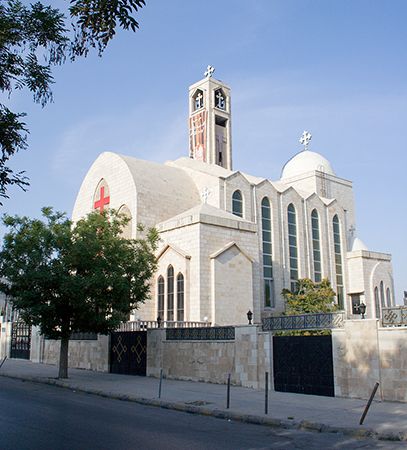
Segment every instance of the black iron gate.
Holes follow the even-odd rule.
[[[129,332],[115,332],[111,333],[110,353],[110,372],[114,373],[123,374],[137,375],[146,376],[147,359],[147,331],[131,331]]]
[[[30,359],[31,333],[31,326],[22,321],[12,322],[11,339],[10,357],[13,358],[26,359]]]
[[[299,393],[327,396],[334,396],[333,360],[332,351],[332,340],[330,335],[328,336],[273,336],[273,351],[274,385],[276,391]]]

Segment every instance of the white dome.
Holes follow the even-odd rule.
[[[352,250],[350,251],[354,251],[363,250],[368,251],[368,249],[367,247],[361,239],[357,238],[355,238],[352,245]]]
[[[301,151],[288,161],[283,168],[282,172],[281,179],[286,179],[294,177],[308,172],[315,171],[319,171],[336,176],[328,160],[318,153],[310,151]]]

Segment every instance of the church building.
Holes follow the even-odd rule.
[[[281,292],[283,288],[294,289],[297,279],[308,277],[317,282],[328,277],[337,295],[336,301],[348,318],[358,318],[358,304],[366,304],[366,318],[380,317],[381,308],[395,305],[391,255],[369,250],[356,235],[355,207],[352,182],[336,174],[328,160],[321,155],[308,149],[311,135],[305,131],[300,141],[305,147],[283,166],[280,179],[274,181],[233,170],[231,92],[227,85],[213,77],[213,68],[209,65],[204,79],[189,87],[189,155],[160,164],[110,152],[102,153],[91,166],[78,193],[73,212],[74,221],[94,210],[114,208],[127,215],[130,220],[124,233],[128,238],[137,236],[137,224],[158,228],[161,237],[160,248],[157,253],[158,269],[151,283],[151,298],[136,311],[138,319],[155,321],[157,316],[166,321],[206,321],[214,325],[235,325],[247,323],[247,312],[252,310],[254,322],[260,322],[261,318],[284,312],[285,304]]]

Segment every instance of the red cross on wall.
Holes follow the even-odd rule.
[[[101,214],[104,210],[104,206],[109,204],[110,202],[110,196],[106,196],[105,198],[105,188],[103,185],[100,189],[100,199],[94,203],[94,209],[99,209]]]

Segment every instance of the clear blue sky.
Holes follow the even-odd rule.
[[[26,169],[32,185],[27,193],[14,189],[2,208],[4,212],[36,216],[45,204],[70,213],[83,177],[98,154],[107,150],[160,162],[188,155],[187,112],[188,86],[201,78],[207,64],[216,66],[215,77],[226,82],[232,89],[234,169],[278,180],[283,164],[300,149],[298,139],[305,128],[313,133],[310,149],[327,157],[338,175],[353,181],[356,200],[357,234],[371,250],[393,253],[396,301],[401,303],[402,291],[407,288],[406,228],[407,220],[406,192],[407,44],[407,2],[370,0],[146,0],[147,5],[139,14],[140,32],[120,32],[101,59],[94,55],[74,63],[67,63],[55,71],[54,103],[44,109],[34,104],[27,93],[18,93],[3,101],[14,110],[28,112],[27,123],[31,131],[28,150],[20,153],[13,161],[15,169]],[[54,6],[66,7],[67,1],[51,1]]]

